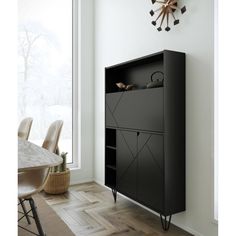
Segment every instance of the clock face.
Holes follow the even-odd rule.
[[[150,15],[153,17],[157,17],[152,22],[153,25],[156,26],[159,19],[160,19],[160,23],[157,29],[158,31],[162,31],[163,22],[164,22],[166,18],[166,25],[165,29],[167,32],[171,29],[169,25],[170,16],[172,20],[173,18],[173,24],[175,25],[179,24],[179,18],[178,20],[175,16],[175,12],[176,10],[180,10],[183,15],[186,11],[186,7],[184,5],[181,9],[178,5],[178,0],[164,0],[160,1],[156,0],[152,0],[152,4],[155,5],[159,5],[157,9],[156,10],[152,10],[150,11]]]

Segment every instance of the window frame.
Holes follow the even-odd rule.
[[[80,0],[72,0],[72,162],[67,164],[68,169],[79,168],[80,170],[79,160],[81,159],[80,156],[79,147],[78,147],[80,143],[79,139],[80,135],[79,134],[80,126],[79,111],[78,106],[79,100],[79,91],[78,70],[78,38],[78,27],[79,23],[78,10],[79,5],[78,2]]]
[[[219,142],[218,132],[219,126],[218,115],[219,117],[218,111],[219,113],[218,106],[219,101],[218,98],[219,80],[218,61],[219,57],[218,56],[218,15],[218,0],[215,0],[214,3],[214,145],[213,166],[213,200],[214,198],[213,205],[213,222],[217,224],[218,224],[218,172],[218,168],[219,152],[218,148]]]

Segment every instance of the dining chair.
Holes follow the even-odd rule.
[[[20,124],[18,128],[18,138],[25,140],[29,140],[28,139],[32,125],[33,119],[30,117],[26,117],[28,118],[23,119]],[[25,215],[26,213],[26,208],[24,202],[19,199],[19,202],[21,206],[24,213]],[[27,221],[30,225],[30,219],[27,214],[26,217]]]
[[[31,117],[26,117],[28,118],[23,119],[20,124],[18,130],[18,138],[25,140],[29,140],[28,139],[30,132],[33,120]]]
[[[34,218],[38,232],[40,236],[44,236],[45,235],[37,212],[37,208],[34,201],[32,197],[33,195],[42,191],[46,183],[49,173],[50,168],[46,167],[44,168],[36,169],[27,171],[22,174],[18,174],[18,197],[21,202],[29,201],[30,209],[27,213],[23,212],[23,216],[18,220],[18,222],[24,217],[30,216],[29,213],[32,212],[32,218]],[[44,148],[51,152],[55,153],[58,147],[58,143],[61,131],[63,125],[63,121],[57,120],[51,124],[48,130],[42,146]],[[23,227],[19,225],[19,227],[29,231]],[[35,234],[35,232],[30,231],[31,233]]]

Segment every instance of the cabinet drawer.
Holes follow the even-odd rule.
[[[136,129],[141,130],[163,132],[163,102],[164,104],[163,88],[155,88],[153,89],[147,89],[124,92],[106,94],[106,126],[113,126],[123,128]]]

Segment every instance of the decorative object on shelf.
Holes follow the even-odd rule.
[[[159,26],[157,29],[158,31],[162,31],[162,26],[165,19],[166,17],[167,25],[165,29],[167,32],[171,29],[169,26],[169,16],[171,15],[174,21],[174,25],[180,24],[179,23],[179,19],[176,18],[174,14],[176,10],[180,10],[183,15],[186,11],[186,6],[184,6],[181,8],[178,7],[178,0],[164,0],[160,1],[156,0],[152,0],[152,4],[158,3],[157,4],[161,5],[160,7],[155,10],[151,10],[150,13],[151,16],[153,16],[157,13],[159,13],[157,17],[153,22],[152,20],[152,23],[155,27],[157,24],[157,22],[162,15],[162,18]]]
[[[51,169],[47,182],[44,188],[44,191],[49,194],[60,194],[64,193],[68,190],[70,181],[70,171],[67,167],[66,169],[66,158],[68,153],[63,152],[62,151],[61,156],[63,160],[62,164],[61,164],[56,168]]]
[[[124,83],[120,82],[115,84],[117,85],[117,86],[121,91],[124,90],[128,91],[134,89],[135,87],[135,85],[134,84],[126,85]]]
[[[155,72],[151,74],[151,81],[152,82],[148,83],[146,87],[149,88],[153,88],[162,87],[163,85],[164,77],[164,73],[160,71],[155,71]],[[161,78],[159,78],[159,76],[157,76],[155,79],[154,77],[155,75],[161,75]]]
[[[117,87],[122,90],[125,89],[126,85],[121,82],[117,83],[116,82]]]

